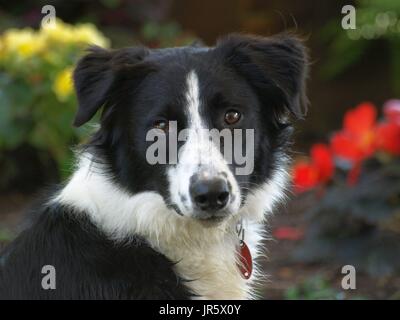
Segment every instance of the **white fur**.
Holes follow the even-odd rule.
[[[240,213],[241,216],[261,223],[265,217],[265,213],[269,213],[273,211],[275,205],[281,202],[285,199],[286,195],[285,191],[289,180],[289,175],[287,171],[287,165],[289,161],[286,157],[278,154],[277,156],[280,162],[280,166],[273,172],[271,177],[267,183],[264,183],[259,187],[249,193],[246,200],[246,205],[241,208]]]

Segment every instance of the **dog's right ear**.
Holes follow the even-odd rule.
[[[111,96],[120,86],[120,80],[129,77],[135,77],[144,68],[140,64],[148,53],[148,49],[141,47],[130,48],[115,50],[109,50],[98,47],[91,47],[88,53],[78,63],[73,74],[74,83],[79,105],[73,124],[78,127],[89,121],[102,106],[108,102]]]
[[[236,34],[232,34],[220,40],[217,45],[215,50],[223,57],[225,63],[248,81],[258,95],[263,105],[272,107],[272,111],[276,115],[278,119],[285,115],[290,114],[299,119],[303,118],[305,114],[307,105],[306,90],[306,80],[308,72],[308,56],[307,51],[303,43],[299,38],[288,33],[284,33],[273,37],[263,37],[248,35]]]

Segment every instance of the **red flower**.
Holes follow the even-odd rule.
[[[383,108],[385,117],[386,118],[388,122],[393,123],[400,125],[400,100],[399,100],[394,99],[390,100],[385,103]]]
[[[356,162],[360,160],[364,157],[364,152],[359,148],[355,147],[354,141],[351,136],[350,136],[345,132],[341,131],[333,134],[331,141],[331,146],[334,154],[342,158]]]
[[[293,171],[293,183],[295,192],[298,193],[304,192],[313,188],[318,184],[318,173],[313,165],[305,162],[302,162],[295,165]]]
[[[373,104],[368,102],[365,102],[358,105],[357,107],[346,112],[344,117],[343,128],[347,131],[355,135],[362,135],[373,128],[376,121],[376,117],[377,113],[376,108]]]
[[[382,150],[396,156],[400,156],[400,100],[389,100],[384,106],[384,111],[386,122],[376,124],[377,112],[376,108],[372,103],[366,102],[359,104],[357,107],[346,112],[344,117],[342,130],[333,134],[330,149],[325,145],[317,144],[312,147],[311,152],[311,161],[307,162],[303,161],[294,166],[293,175],[294,188],[297,193],[309,190],[320,184],[328,182],[334,174],[334,164],[332,158],[332,154],[337,157],[348,161],[351,165],[348,172],[347,181],[348,185],[355,185],[357,182],[361,173],[362,164],[363,160],[373,155],[376,150]]]
[[[356,163],[371,155],[376,150],[375,135],[375,130],[376,116],[377,112],[375,106],[370,103],[366,102],[359,105],[354,109],[347,111],[344,118],[343,129],[332,136],[331,142],[331,146],[334,154],[339,157]]]
[[[273,236],[277,239],[282,240],[290,240],[294,241],[302,239],[304,234],[303,230],[302,230],[298,228],[287,226],[282,226],[284,227],[279,227],[273,232]]]
[[[379,149],[394,155],[400,156],[400,125],[393,122],[387,123],[381,123],[377,128],[377,145]]]
[[[333,174],[334,170],[334,166],[331,153],[328,146],[321,144],[315,144],[311,149],[311,162],[300,162],[294,166],[293,175],[293,181],[295,192],[300,193],[308,190],[313,188],[319,184],[324,183],[330,180]]]
[[[334,165],[331,152],[328,146],[320,143],[321,144],[315,144],[311,149],[311,154],[312,162],[318,173],[318,182],[326,182],[330,180],[333,175],[334,169]]]

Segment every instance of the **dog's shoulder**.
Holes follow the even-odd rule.
[[[189,298],[189,294],[182,280],[177,277],[173,269],[174,263],[150,247],[144,240],[134,236],[124,242],[113,241],[95,226],[84,212],[76,212],[73,208],[55,203],[48,202],[35,207],[29,218],[29,223],[20,234],[2,253],[0,257],[0,298],[23,299],[180,299]],[[48,289],[43,289],[43,282],[51,282]],[[52,272],[53,279],[48,278]]]

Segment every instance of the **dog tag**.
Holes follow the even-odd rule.
[[[252,263],[252,257],[249,249],[245,242],[241,240],[240,243],[239,261],[238,266],[241,273],[244,279],[249,279],[252,273],[253,264]]]

